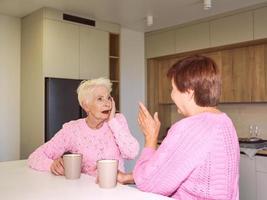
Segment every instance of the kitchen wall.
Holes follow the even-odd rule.
[[[144,45],[144,33],[131,30],[126,28],[122,28],[120,38],[121,36],[121,61],[120,68],[121,86],[120,90],[121,106],[121,111],[126,117],[128,121],[129,127],[134,137],[139,141],[140,147],[140,151],[144,144],[143,135],[140,131],[137,121],[138,107],[138,102],[140,101],[145,102],[145,82]],[[135,161],[126,161],[126,171],[132,171]]]
[[[237,131],[238,137],[248,137],[250,136],[249,131],[249,126],[252,125],[257,125],[259,129],[259,131],[260,137],[267,140],[267,103],[256,103],[248,104],[240,103],[236,103],[234,104],[223,104],[219,105],[219,109],[227,114],[232,120],[234,124]],[[174,123],[178,120],[182,119],[181,115],[178,114],[176,110],[176,106],[174,105],[172,106],[171,119],[172,123]]]
[[[259,128],[260,137],[267,139],[267,103],[257,103],[253,104],[223,104],[219,106],[220,109],[229,115],[231,119],[232,119],[237,131],[238,136],[241,137],[249,137],[249,126],[252,125],[257,125]]]
[[[0,98],[0,161],[3,161],[19,159],[20,151],[20,84],[20,29],[21,23],[19,18],[11,17],[4,15],[0,15],[0,93],[1,91]]]

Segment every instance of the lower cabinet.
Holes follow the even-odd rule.
[[[240,200],[266,200],[267,198],[267,188],[266,190],[267,182],[267,157],[263,156],[257,156],[256,155],[254,159],[251,159],[247,156],[241,154],[240,159],[240,177],[239,181],[240,195]]]
[[[257,200],[266,200],[267,198],[267,164],[267,157],[261,156],[256,156],[256,170],[257,184],[256,182],[257,188]]]
[[[251,159],[246,155],[242,155],[241,153],[240,158],[240,175],[239,184],[240,196],[240,200],[254,200],[257,198],[256,195],[257,194],[256,187],[256,172],[255,159]]]

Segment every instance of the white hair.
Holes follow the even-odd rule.
[[[90,99],[93,95],[92,93],[95,88],[95,87],[99,86],[103,86],[107,88],[108,92],[111,92],[112,90],[112,84],[110,80],[105,78],[101,78],[103,77],[100,78],[88,80],[85,80],[81,82],[77,89],[78,99],[80,106],[84,107],[83,106],[83,102],[87,101],[85,100],[90,100]]]

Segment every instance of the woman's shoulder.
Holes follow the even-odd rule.
[[[126,122],[126,120],[125,116],[121,113],[116,113],[115,115],[115,119],[119,120],[121,122]]]
[[[62,128],[64,129],[68,128],[66,129],[75,129],[79,128],[84,125],[85,121],[85,119],[83,118],[79,118],[81,119],[73,120],[72,120],[63,124]]]

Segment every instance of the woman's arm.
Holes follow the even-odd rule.
[[[157,150],[149,147],[144,148],[139,159],[136,164],[133,173],[134,180],[138,188],[143,191],[157,193],[162,195],[169,196],[178,189],[183,182],[187,179],[194,170],[198,166],[206,160],[207,153],[211,146],[206,142],[210,140],[208,134],[205,135],[206,137],[204,141],[202,135],[198,135],[197,132],[202,130],[197,129],[190,125],[185,128],[177,124],[169,130],[169,131],[167,136]]]
[[[28,164],[31,168],[42,171],[50,171],[51,166],[56,159],[59,162],[54,164],[60,165],[58,164],[62,163],[59,159],[64,153],[71,150],[70,147],[70,128],[68,124],[65,124],[61,130],[57,132],[57,134],[49,141],[38,148],[29,156],[28,160]]]
[[[135,138],[132,135],[128,127],[127,121],[126,121],[125,117],[121,114],[116,114],[116,116],[108,122],[109,126],[112,131],[116,142],[124,159],[134,159],[138,153],[139,149],[139,144]]]

